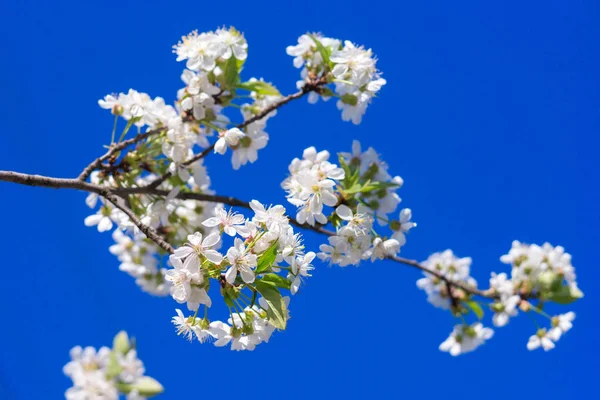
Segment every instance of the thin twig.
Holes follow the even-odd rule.
[[[107,191],[103,196],[113,204],[117,208],[126,214],[130,219],[147,237],[153,241],[164,250],[170,253],[174,253],[174,248],[165,240],[158,233],[154,228],[141,222],[132,210],[125,205],[121,204],[122,199],[113,194]]]
[[[151,136],[162,132],[168,128],[164,127],[161,127],[145,132],[146,133],[141,133],[130,139],[117,143],[111,145],[106,153],[100,157],[91,162],[80,174],[77,179],[84,181],[88,178],[93,171],[101,166],[103,162],[107,160],[118,152],[124,149],[130,145],[135,144]]]
[[[272,112],[286,104],[296,99],[298,99],[311,92],[318,90],[319,87],[327,82],[323,80],[312,83],[307,83],[302,89],[295,93],[281,98],[281,99],[262,110],[257,114],[237,125],[236,128],[243,129],[252,123],[262,119]],[[180,165],[183,167],[187,167],[199,160],[205,158],[208,154],[214,150],[215,145],[214,143],[201,152]],[[167,172],[156,179],[147,186],[151,188],[156,188],[165,181],[172,176],[171,172]]]

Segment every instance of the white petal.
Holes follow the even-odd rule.
[[[110,218],[106,217],[103,217],[98,224],[98,231],[101,232],[107,231],[111,229],[113,225],[113,224]]]
[[[335,211],[338,216],[342,219],[346,221],[347,221],[351,220],[353,216],[353,212],[352,211],[349,207],[343,204],[342,204],[337,207]]]
[[[215,245],[219,242],[220,238],[219,234],[215,232],[214,232],[205,237],[205,238],[202,243],[203,247],[211,247]]]
[[[183,267],[192,274],[199,274],[200,270],[200,261],[199,257],[195,254],[191,254],[185,261]]]
[[[221,222],[219,218],[217,217],[210,217],[201,224],[207,227],[214,227],[220,225]]]
[[[218,252],[214,250],[206,250],[204,253],[205,257],[212,262],[216,264],[220,264],[223,259],[223,255]]]
[[[253,271],[248,268],[244,268],[240,270],[243,281],[246,283],[250,283],[254,282],[255,278],[255,275]]]
[[[226,273],[226,280],[229,284],[233,284],[236,278],[237,274],[237,268],[233,267],[230,267]]]
[[[84,222],[85,226],[92,226],[96,225],[100,222],[103,217],[101,214],[93,214],[95,215],[91,215],[85,218]]]

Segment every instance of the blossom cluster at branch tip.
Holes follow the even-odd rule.
[[[98,101],[100,106],[123,118],[140,129],[144,127],[149,131],[159,129],[164,130],[157,142],[162,152],[171,163],[168,171],[173,175],[180,175],[184,181],[190,172],[189,162],[197,155],[195,147],[206,148],[210,146],[209,138],[219,131],[219,139],[225,137],[227,141],[218,140],[215,144],[215,151],[223,155],[227,146],[233,149],[232,162],[234,169],[257,160],[257,151],[265,147],[269,138],[265,130],[267,119],[275,115],[274,111],[245,125],[244,132],[227,128],[232,124],[224,110],[231,106],[239,108],[245,121],[260,113],[282,97],[274,86],[256,78],[241,83],[239,74],[247,57],[247,44],[242,34],[233,28],[222,28],[213,32],[199,33],[195,31],[184,37],[174,48],[178,61],[186,61],[186,68],[180,77],[186,86],[177,92],[177,100],[174,106],[167,105],[161,97],[153,99],[147,94],[130,89],[128,93],[111,94]],[[234,100],[249,96],[240,96],[238,90],[248,90],[254,103],[236,104]],[[124,136],[129,129],[129,124],[123,131]]]
[[[303,281],[310,276],[311,264],[316,255],[312,252],[305,253],[301,238],[293,230],[285,213],[285,208],[279,205],[267,207],[254,199],[249,205],[254,213],[253,218],[246,218],[241,214],[222,208],[217,209],[214,216],[203,221],[202,226],[217,230],[205,237],[199,231],[188,236],[186,244],[176,249],[169,259],[173,268],[167,271],[166,278],[171,284],[171,297],[180,304],[187,303],[187,308],[195,314],[187,318],[179,308],[173,320],[178,334],[190,340],[197,338],[200,342],[213,341],[217,347],[231,344],[231,350],[253,350],[260,343],[267,342],[275,329],[285,329],[289,316],[288,309],[290,297],[280,295],[280,290],[289,290],[292,295],[297,293]],[[227,322],[208,320],[208,310],[213,303],[209,294],[211,283],[218,285],[220,294],[229,310],[230,317]],[[224,240],[233,240],[231,246],[222,253],[217,250]],[[197,316],[201,304],[205,310],[204,316]],[[278,275],[283,270],[287,271],[287,275]]]
[[[319,34],[305,34],[299,37],[297,45],[286,47],[287,54],[294,57],[293,65],[297,68],[302,68],[301,75],[302,79],[297,84],[298,88],[302,88],[307,82],[316,77],[324,77],[328,83],[334,83],[334,91],[327,87],[311,93],[309,97],[309,103],[316,103],[320,96],[325,101],[332,97],[337,97],[337,108],[342,111],[342,120],[351,121],[355,124],[360,124],[368,106],[386,81],[376,67],[377,60],[370,49],[366,50],[361,46],[357,46],[351,42],[325,37]]]
[[[547,243],[541,246],[514,241],[510,252],[500,258],[502,262],[512,266],[510,277],[506,272],[498,273],[492,272],[490,280],[490,288],[487,293],[495,300],[491,303],[480,303],[473,298],[473,294],[477,289],[477,282],[470,276],[471,258],[458,258],[449,250],[433,254],[420,265],[426,267],[425,276],[417,281],[417,286],[426,292],[430,303],[437,307],[450,310],[455,317],[461,319],[462,323],[456,326],[448,339],[440,345],[440,350],[449,352],[453,356],[474,350],[493,335],[493,331],[477,322],[472,325],[466,324],[465,317],[472,312],[480,321],[484,314],[482,306],[487,306],[493,312],[492,321],[494,326],[503,327],[521,311],[542,317],[549,321],[549,328],[543,328],[536,322],[536,333],[529,338],[526,349],[533,350],[541,347],[546,351],[553,349],[557,341],[571,328],[576,313],[569,312],[552,316],[546,312],[547,305],[553,303],[559,305],[569,304],[584,296],[577,286],[575,271],[571,263],[571,256],[560,246],[554,247]]]
[[[73,382],[73,386],[66,391],[65,396],[67,400],[117,400],[121,395],[125,395],[127,400],[142,400],[161,393],[163,389],[159,382],[150,377],[144,375],[145,371],[144,364],[139,358],[133,342],[129,340],[127,333],[123,331],[116,335],[113,341],[113,348],[103,347],[97,350],[91,346],[83,348],[79,346],[72,348],[70,352],[71,360],[64,366],[63,371]]]

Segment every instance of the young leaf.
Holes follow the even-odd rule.
[[[277,88],[270,84],[266,82],[262,81],[255,81],[253,82],[243,82],[238,84],[236,88],[247,90],[253,92],[255,92],[260,95],[269,95],[280,96],[281,94]]]
[[[319,51],[324,62],[327,66],[331,66],[330,58],[331,52],[331,50],[323,45],[314,35],[310,34],[309,33],[309,37],[314,41],[318,51]]]
[[[568,286],[562,286],[558,291],[551,293],[548,297],[548,299],[560,304],[569,304],[583,297],[584,296],[583,292],[576,287],[572,288]]]
[[[287,279],[281,276],[274,273],[269,273],[264,275],[261,279],[264,282],[271,283],[280,288],[286,289],[289,290],[291,286],[291,282]]]
[[[475,301],[471,300],[467,300],[469,301],[463,301],[463,304],[467,306],[477,317],[480,321],[483,317],[484,313],[479,303]]]
[[[359,183],[355,183],[355,184],[347,189],[343,189],[346,194],[355,194],[363,191],[363,186]]]
[[[271,283],[259,280],[255,282],[256,290],[260,293],[267,303],[269,307],[267,310],[267,317],[270,323],[275,327],[282,330],[286,330],[287,318],[287,309],[284,301],[279,291],[275,285]]]
[[[255,272],[257,275],[263,272],[268,270],[273,264],[275,262],[278,245],[277,239],[257,260],[257,266]]]
[[[341,154],[338,154],[338,159],[340,166],[343,170],[345,174],[344,178],[343,183],[345,187],[349,187],[352,185],[348,185],[349,182],[352,175],[352,172],[350,168]]]
[[[228,88],[232,88],[236,86],[239,81],[239,72],[237,64],[235,57],[230,57],[227,61],[225,65],[224,72],[225,77],[224,85]]]

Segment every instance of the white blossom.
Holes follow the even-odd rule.
[[[249,232],[245,224],[245,220],[244,216],[232,211],[233,210],[226,211],[221,207],[215,209],[216,216],[207,219],[201,224],[207,227],[218,227],[223,230],[223,232],[232,237],[238,234],[243,237],[248,237]]]
[[[528,341],[527,345],[527,349],[531,351],[541,347],[544,351],[548,351],[554,348],[555,344],[548,332],[544,329],[540,329],[536,334],[531,336]]]
[[[254,282],[255,277],[253,269],[256,265],[257,261],[257,256],[248,252],[242,240],[238,238],[235,238],[234,246],[227,251],[227,258],[231,265],[226,274],[226,279],[228,283],[233,284],[238,273],[239,272],[242,278],[245,283],[250,283]]]
[[[296,294],[302,281],[302,278],[311,276],[309,272],[315,268],[311,264],[315,257],[316,256],[314,252],[308,252],[303,256],[299,256],[294,259],[292,263],[291,268],[292,282],[290,290],[292,295]]]
[[[492,329],[484,327],[481,323],[476,323],[470,326],[466,325],[456,325],[450,335],[439,347],[440,351],[448,352],[453,356],[455,356],[473,351],[484,343],[493,336],[494,332]]]
[[[476,282],[470,275],[470,268],[472,260],[470,257],[457,258],[450,249],[443,252],[433,254],[421,264],[429,270],[435,271],[452,281],[457,282],[462,282],[469,286],[476,287]],[[447,290],[447,286],[445,281],[427,272],[422,273],[426,276],[417,281],[417,287],[425,291],[428,297],[427,300],[434,306],[445,309],[449,309],[451,301]]]
[[[572,322],[575,318],[575,312],[569,312],[553,317],[551,321],[553,327],[548,331],[548,336],[552,338],[553,341],[558,341],[562,336],[565,333],[571,329],[573,325]]]
[[[219,134],[219,138],[215,144],[214,151],[215,153],[224,154],[227,148],[228,147],[232,147],[237,146],[239,142],[245,135],[242,131],[237,128],[233,128]]]

